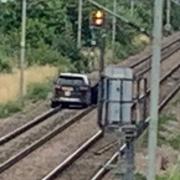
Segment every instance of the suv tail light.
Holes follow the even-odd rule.
[[[55,89],[57,90],[61,90],[61,85],[55,85]]]

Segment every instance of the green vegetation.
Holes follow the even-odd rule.
[[[177,105],[180,104],[180,96],[179,98],[177,98],[175,102],[173,102],[174,107],[175,106],[179,106]]]
[[[136,173],[135,176],[135,180],[146,180],[146,177],[143,175],[139,173]]]
[[[178,164],[173,167],[171,171],[166,173],[165,175],[161,176],[157,176],[156,179],[159,180],[179,180],[180,178],[180,164]],[[146,180],[146,177],[143,175],[139,173],[136,173],[135,178],[137,180]]]
[[[157,180],[179,180],[180,178],[180,163],[179,162],[170,170],[172,171],[168,172],[163,176],[159,176],[158,175]]]
[[[167,115],[165,114],[161,114],[159,118],[158,131],[158,132],[162,131],[166,131],[166,130],[163,125],[165,125],[170,121],[176,121],[176,117],[172,114]],[[163,142],[166,140],[159,135],[159,139],[158,139],[159,141],[159,145],[166,142]]]
[[[178,133],[176,134],[173,135],[175,136],[164,138],[166,137],[162,137],[159,135],[158,141],[159,145],[163,144],[167,144],[171,146],[175,149],[179,150],[180,148],[180,134]],[[172,120],[170,121],[175,121],[177,120],[175,116],[172,114],[168,115],[164,115],[160,116],[159,127],[159,132],[162,131],[166,131],[162,125],[164,125],[169,122],[168,121]]]
[[[161,114],[159,118],[158,131],[159,134],[160,132],[161,131],[165,131],[163,130],[167,131],[166,130],[163,125],[164,125],[170,121],[176,121],[176,117],[172,114],[167,115],[163,114]],[[178,136],[174,138],[169,140],[169,141],[163,137],[162,137],[159,135],[158,136],[158,143],[159,145],[164,144],[169,144],[176,149],[180,146],[180,138],[178,138]],[[148,144],[148,130],[146,130],[143,135],[140,141],[141,141],[141,147],[142,147],[146,148]]]
[[[175,118],[174,114],[168,114],[170,115],[163,114],[161,116],[160,114],[159,121],[159,131],[161,129],[163,124],[165,124],[169,121],[176,121],[176,116]]]
[[[178,166],[176,167],[174,168],[176,169],[174,169],[168,173],[166,173],[166,175],[161,176],[157,176],[156,179],[159,180],[179,180],[180,178],[180,170]],[[135,180],[146,180],[146,177],[143,175],[139,173],[136,173],[135,178]]]
[[[1,53],[0,51],[0,72],[7,73],[8,73],[12,72],[12,69],[11,64],[8,58],[6,58],[8,57],[2,54]]]
[[[5,104],[0,105],[0,118],[4,118],[9,116],[13,114],[22,110],[22,107],[19,101],[15,101],[15,102],[13,101],[11,102],[9,102]]]
[[[48,94],[52,89],[51,88],[50,82],[46,83],[35,83],[30,85],[28,89],[27,95],[26,95],[25,99],[29,100],[33,100],[33,102],[40,100],[45,100],[47,98]]]
[[[180,134],[177,135],[168,141],[169,144],[175,149],[180,150]]]
[[[47,97],[50,91],[52,90],[50,85],[50,81],[49,81],[45,83],[35,83],[30,85],[28,89],[28,91],[26,97],[24,99],[25,104],[30,101],[31,102],[35,103],[36,102],[39,100],[45,100]],[[5,104],[0,104],[0,118],[4,118],[9,116],[20,111],[22,111],[23,107],[19,100],[15,101],[12,101],[8,102]]]

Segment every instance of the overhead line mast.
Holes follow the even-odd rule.
[[[159,87],[160,69],[161,49],[162,28],[162,24],[163,6],[163,0],[155,0],[154,7],[154,17],[153,38],[153,45],[152,49],[153,49],[152,63],[151,68],[152,66],[151,77],[151,89],[150,110],[150,123],[149,127],[148,148],[148,167],[147,180],[155,180],[156,178],[156,156],[157,140],[158,120],[158,113],[159,93]]]

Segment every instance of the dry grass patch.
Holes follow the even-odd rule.
[[[0,103],[4,103],[17,99],[19,90],[19,80],[20,75],[19,70],[13,70],[15,71],[11,74],[0,74]],[[32,83],[41,83],[53,77],[57,74],[57,68],[50,66],[35,66],[28,68],[25,73],[25,77],[27,84],[28,85]]]

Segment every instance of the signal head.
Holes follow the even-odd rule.
[[[98,11],[94,11],[91,13],[90,22],[91,25],[97,27],[102,27],[105,23],[105,12],[101,10],[96,10]]]

